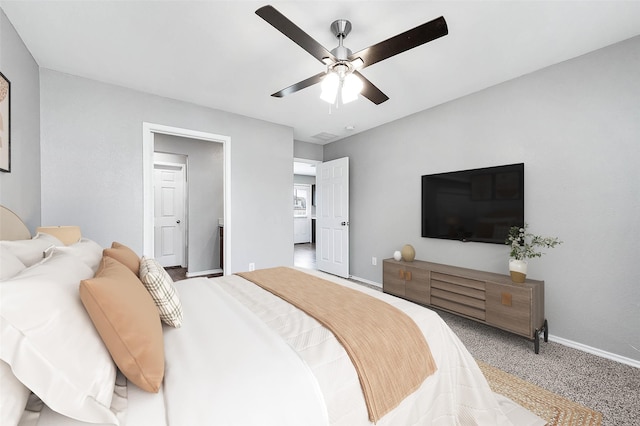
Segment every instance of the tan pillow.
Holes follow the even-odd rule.
[[[105,255],[95,278],[82,280],[80,284],[80,297],[93,323],[119,369],[129,380],[144,390],[158,393],[164,376],[164,353],[162,327],[157,308],[152,298],[138,278],[126,266]]]
[[[117,242],[113,242],[111,248],[106,248],[102,251],[104,256],[108,256],[116,260],[126,266],[138,277],[140,265],[140,258],[133,250],[126,246]]]
[[[55,237],[59,240],[65,245],[69,245],[80,241],[82,236],[81,231],[79,226],[48,226],[44,227],[38,227],[36,230],[37,233],[43,233],[51,235]]]

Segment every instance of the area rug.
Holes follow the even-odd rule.
[[[546,421],[548,426],[600,426],[602,422],[602,414],[546,390],[478,360],[477,362],[493,391],[509,398],[520,405],[534,413]]]

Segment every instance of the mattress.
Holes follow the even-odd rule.
[[[123,426],[239,425],[321,425],[344,426],[371,425],[357,374],[346,352],[330,331],[302,311],[239,276],[233,275],[212,279],[194,278],[174,283],[185,311],[182,328],[163,327],[166,368],[162,389],[156,394],[146,392],[119,376],[111,407]],[[438,369],[424,381],[420,388],[376,423],[381,426],[442,425],[543,425],[544,421],[511,401],[493,393],[473,358],[458,338],[435,312],[418,305],[342,279],[315,271],[304,271],[365,293],[391,304],[411,317],[425,335]],[[37,413],[26,411],[20,426],[77,426],[89,424],[62,416],[45,406]]]

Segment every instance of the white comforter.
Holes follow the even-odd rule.
[[[381,426],[442,425],[503,425],[512,423],[503,413],[475,361],[457,337],[435,312],[407,301],[336,278],[331,279],[384,300],[402,310],[413,318],[425,335],[439,370],[426,380],[419,390],[405,399],[401,405],[381,419],[377,424]],[[324,394],[331,425],[340,426],[370,425],[364,399],[356,373],[346,352],[333,335],[316,321],[299,310],[255,285],[237,276],[229,276],[215,281],[223,289],[250,309],[289,343],[312,369]],[[326,278],[328,276],[312,271],[306,271]]]
[[[258,425],[271,426],[294,425],[323,426],[329,424],[322,394],[312,372],[300,357],[272,330],[218,286],[205,279],[176,283],[185,314],[181,329],[165,328],[165,355],[166,359],[164,387],[169,425]]]
[[[198,425],[250,426],[255,425],[321,425],[348,426],[371,425],[357,376],[345,351],[330,332],[301,311],[237,275],[212,279],[196,278],[175,283],[184,307],[184,323],[181,329],[165,328],[166,377],[160,394],[148,394],[129,383],[124,426],[175,426]],[[306,271],[357,289],[388,302],[410,315],[426,336],[438,369],[419,389],[378,422],[379,426],[545,424],[540,419],[513,403],[492,393],[477,364],[457,337],[436,313],[413,303],[333,277],[313,271]],[[37,426],[73,426],[83,424],[60,416],[44,407]]]

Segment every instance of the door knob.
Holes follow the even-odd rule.
[[[349,222],[343,222],[345,221],[341,222],[341,226],[345,226],[349,225]]]
[[[177,220],[176,223],[179,224],[182,222],[179,220]]]

